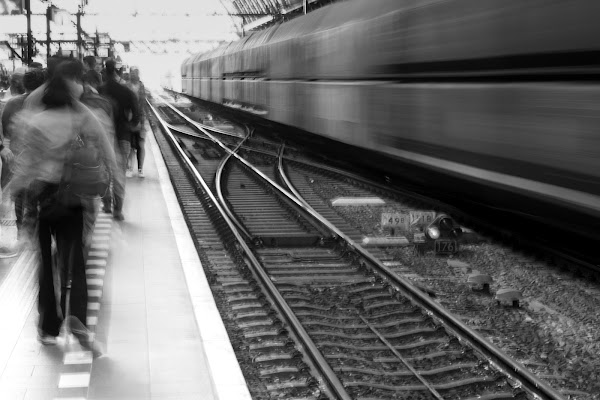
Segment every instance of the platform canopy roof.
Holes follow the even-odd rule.
[[[240,17],[242,22],[242,29],[245,31],[255,29],[259,29],[275,23],[284,21],[298,15],[340,0],[221,0],[222,4],[228,11],[231,16]]]

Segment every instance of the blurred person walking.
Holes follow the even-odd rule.
[[[84,64],[84,80],[90,81],[94,81],[99,80],[99,86],[102,82],[102,77],[96,70],[96,58],[93,56],[87,56],[83,58]]]
[[[28,110],[34,112],[38,112],[42,111],[46,108],[42,100],[42,99],[45,94],[48,82],[45,83],[32,92],[24,101],[23,109]],[[62,57],[53,56],[48,59],[48,66],[46,72],[46,82],[52,77],[57,66],[61,63],[70,60],[70,59]]]
[[[83,76],[84,92],[80,100],[84,104],[93,112],[103,126],[113,151],[116,147],[115,131],[113,120],[113,105],[110,100],[98,93],[98,89],[101,83],[99,74],[89,72],[96,72],[91,70]],[[96,204],[95,199],[90,199],[85,206],[84,243],[86,243],[93,228],[96,216]],[[111,182],[113,177],[109,176],[108,188],[105,194],[101,198],[103,206],[103,212],[108,213],[112,213],[112,191]]]
[[[118,143],[117,160],[119,165],[119,169],[114,177],[113,186],[113,217],[118,220],[124,220],[124,216],[122,212],[125,192],[127,162],[131,148],[131,126],[136,126],[140,121],[137,102],[134,93],[128,88],[117,81],[116,61],[112,60],[107,60],[106,65],[107,80],[99,89],[99,93],[110,98],[115,106],[113,116],[117,142]]]
[[[101,58],[97,58],[96,61],[96,63],[94,69],[100,76],[101,78],[101,83],[103,82],[103,78],[105,77],[102,76],[103,66],[103,62]]]
[[[134,153],[137,154],[137,158],[138,178],[144,178],[143,168],[145,156],[145,135],[146,133],[144,127],[145,116],[144,112],[146,99],[146,91],[143,83],[140,79],[138,67],[133,66],[130,70],[130,81],[127,85],[136,96],[140,116],[138,125],[132,127],[131,151],[128,162],[129,170],[132,174],[132,169],[134,157]]]
[[[4,134],[2,138],[5,139],[10,139],[11,137],[10,129],[9,125],[13,116],[23,108],[25,100],[28,95],[44,83],[45,76],[42,70],[38,69],[33,69],[25,73],[22,80],[24,89],[23,93],[12,97],[8,100],[2,111],[1,121]]]
[[[8,93],[1,99],[5,103],[12,98],[20,95],[24,93],[25,91],[23,84],[23,78],[25,71],[26,73],[26,68],[18,68],[12,74],[9,79],[9,83],[10,85],[7,91]]]
[[[115,77],[115,81],[121,84],[125,85],[127,83],[126,82],[123,77],[125,71],[125,67],[123,66],[122,62],[118,61],[115,61],[115,73],[116,71]]]
[[[23,83],[25,90],[24,94],[11,98],[2,111],[1,122],[2,130],[3,134],[0,135],[0,156],[2,163],[2,172],[0,181],[3,197],[7,194],[4,189],[6,185],[12,177],[13,164],[14,156],[21,153],[24,133],[18,129],[18,124],[14,121],[17,114],[23,107],[25,100],[29,94],[42,85],[45,80],[45,73],[40,69],[33,69],[25,73],[23,79]],[[17,240],[24,238],[29,239],[33,233],[35,225],[36,213],[36,207],[28,202],[27,188],[16,193],[12,193],[15,203],[15,211],[17,230]]]
[[[39,207],[38,226],[38,236],[41,255],[38,306],[39,314],[39,340],[44,344],[53,344],[60,331],[61,323],[68,315],[70,330],[85,348],[92,347],[89,332],[85,326],[87,319],[87,288],[82,241],[83,219],[83,207],[74,187],[70,184],[75,174],[73,166],[68,160],[83,144],[94,143],[104,163],[112,170],[116,169],[115,156],[101,124],[91,111],[78,100],[83,92],[82,79],[83,69],[80,62],[74,60],[61,63],[48,83],[41,100],[45,108],[41,113],[23,110],[20,117],[24,126],[23,150],[16,162],[15,174],[10,184],[16,189],[27,188],[34,194]],[[62,289],[61,306],[62,316],[57,309],[53,270],[52,241],[54,237],[58,257],[65,265],[68,273],[60,277]],[[68,303],[66,299],[69,277],[71,284]]]
[[[105,116],[110,117],[111,121],[108,121],[110,128],[113,129],[112,133],[113,135],[108,137],[112,140],[114,136],[114,129],[112,120],[113,116],[113,110],[114,106],[108,98],[99,94],[99,89],[101,85],[101,77],[97,74],[84,74],[83,79],[84,91],[81,100],[83,103],[94,110],[103,110],[102,118]],[[105,122],[103,118],[100,122]]]

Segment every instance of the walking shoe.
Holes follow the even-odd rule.
[[[91,352],[94,359],[101,357],[102,357],[104,351],[102,347],[97,341],[78,337],[75,335],[78,339],[81,346],[84,349]]]
[[[97,358],[102,356],[103,352],[101,345],[95,340],[95,336],[86,326],[81,323],[79,319],[73,316],[69,316],[65,322],[68,326],[68,328],[78,341],[82,348],[91,352],[92,352],[93,358]]]
[[[0,246],[0,259],[5,258],[9,258],[14,257],[18,255],[18,251],[17,250],[13,248],[9,248],[2,246]]]
[[[133,175],[133,171],[129,169],[127,169],[126,172],[126,176],[127,178],[131,178]]]
[[[138,177],[140,178],[144,178],[145,176],[142,169],[139,169],[138,172]]]
[[[111,208],[106,206],[104,206],[102,210],[103,212],[107,214],[111,214],[112,212]]]
[[[113,217],[115,220],[122,221],[125,219],[123,213],[120,211],[114,211],[113,213]]]
[[[40,335],[39,333],[37,338],[39,342],[45,346],[55,345],[57,344],[57,340],[55,336],[52,336],[48,334],[42,333]]]

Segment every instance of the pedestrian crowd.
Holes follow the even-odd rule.
[[[65,324],[84,347],[93,348],[92,337],[86,327],[87,298],[84,253],[100,204],[104,213],[112,213],[115,220],[124,221],[123,207],[125,196],[126,178],[133,176],[133,166],[137,160],[137,177],[144,178],[144,107],[146,92],[137,67],[131,67],[127,81],[123,77],[123,70],[117,61],[108,58],[103,68],[94,57],[86,57],[83,64],[77,60],[54,57],[48,60],[48,67],[33,65],[11,77],[10,97],[2,109],[0,131],[1,193],[3,206],[0,210],[0,218],[6,220],[14,205],[17,233],[17,246],[0,245],[0,258],[14,257],[23,249],[39,248],[40,259],[38,308],[39,312],[38,339],[45,345],[54,344]],[[55,289],[55,282],[60,282],[60,290]]]

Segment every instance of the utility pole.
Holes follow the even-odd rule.
[[[31,28],[31,9],[30,0],[25,0],[26,11],[27,25],[27,48],[26,59],[25,61],[27,65],[31,64],[33,57],[33,40]]]
[[[99,34],[97,28],[96,29],[94,44],[94,56],[96,57],[98,56],[99,38]]]
[[[47,61],[51,56],[51,33],[50,22],[52,18],[52,8],[50,4],[49,4],[47,9],[46,12],[46,24],[47,32],[46,43],[47,57]]]
[[[82,37],[81,20],[81,16],[83,12],[82,7],[80,5],[77,14],[76,13],[77,18],[77,46],[78,58],[81,62],[83,59],[82,50]]]

